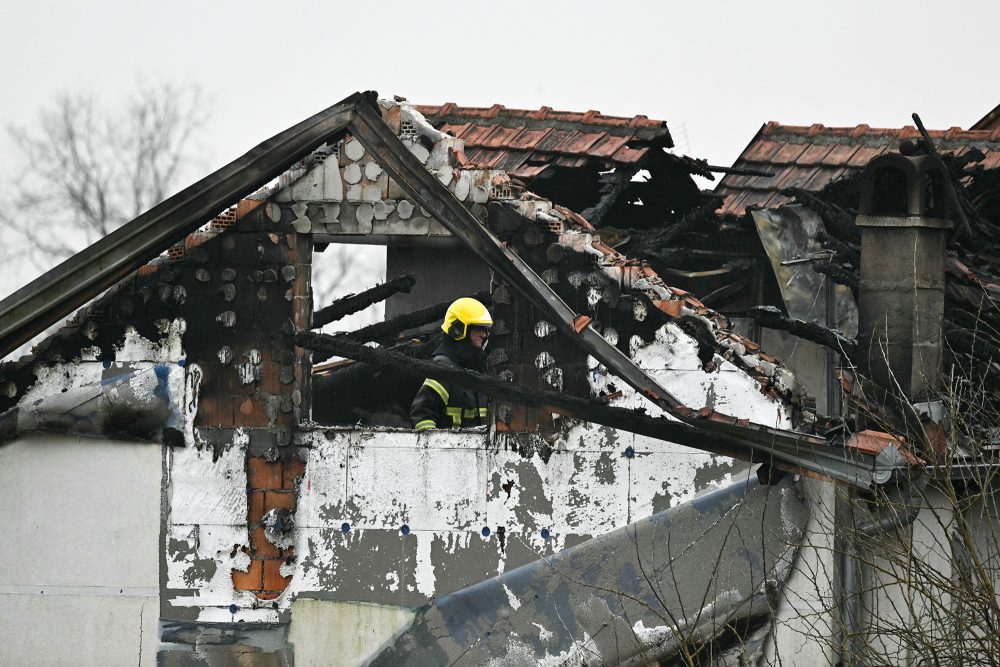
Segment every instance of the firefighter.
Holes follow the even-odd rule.
[[[484,394],[467,390],[452,383],[431,378],[426,378],[414,397],[410,410],[410,417],[417,430],[436,428],[460,428],[488,424],[488,397]],[[476,299],[465,297],[456,300],[449,306],[441,327],[444,334],[443,341],[435,351],[432,358],[435,362],[485,373],[487,369],[484,347],[493,323],[488,309]]]

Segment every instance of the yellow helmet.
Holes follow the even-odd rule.
[[[442,324],[441,328],[448,336],[457,341],[465,338],[468,332],[468,327],[474,325],[490,327],[493,323],[491,316],[487,308],[475,298],[464,297],[456,300],[449,306]]]

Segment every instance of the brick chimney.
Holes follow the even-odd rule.
[[[940,389],[942,354],[942,323],[945,291],[944,260],[948,231],[952,226],[945,191],[947,180],[938,163],[931,157],[887,154],[871,161],[862,174],[860,209],[856,222],[861,231],[861,254],[859,316],[859,362],[867,365],[868,376],[888,391],[900,391],[911,400],[933,399]]]

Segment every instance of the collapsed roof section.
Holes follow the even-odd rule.
[[[875,157],[898,150],[901,140],[916,141],[922,137],[915,126],[899,128],[872,128],[864,124],[853,127],[827,127],[821,124],[806,126],[791,126],[770,122],[763,126],[734,164],[734,169],[765,171],[768,175],[726,174],[714,191],[726,198],[719,211],[724,215],[741,215],[751,208],[773,208],[794,201],[794,195],[786,190],[797,189],[811,193],[819,192],[832,183],[848,175],[857,174]],[[938,151],[961,157],[973,149],[983,152],[982,167],[989,170],[1000,166],[1000,130],[964,130],[954,127],[943,131],[929,131]]]
[[[391,179],[379,165],[382,161],[363,136],[349,137],[340,145],[322,147],[280,180],[278,189],[269,195],[276,201],[289,203],[300,217],[295,226],[301,232],[310,231],[315,239],[353,235],[392,239],[458,235],[503,278],[553,319],[554,326],[581,341],[584,347],[648,395],[677,409],[685,406],[640,373],[621,351],[587,325],[593,319],[569,308],[535,270],[547,268],[511,251],[487,225],[489,202],[503,205],[536,225],[535,233],[552,233],[558,245],[551,253],[584,255],[623,291],[642,294],[652,306],[674,320],[698,319],[716,351],[762,383],[762,390],[791,407],[799,397],[794,377],[773,358],[762,359],[758,346],[730,328],[728,321],[682,289],[671,288],[640,260],[630,259],[602,242],[586,218],[514,185],[505,170],[481,168],[459,161],[465,147],[462,140],[433,129],[411,104],[381,101],[382,113],[390,129],[397,128],[408,151],[401,156],[416,161],[453,195],[460,224],[441,225],[409,194],[420,184],[407,174]],[[706,362],[711,370],[711,351]]]
[[[1000,293],[1000,138],[996,108],[969,129],[929,130],[911,126],[896,129],[857,127],[787,126],[772,122],[764,125],[735,163],[736,168],[768,171],[772,176],[726,175],[715,191],[725,198],[719,213],[733,225],[756,223],[772,262],[792,260],[785,273],[802,265],[815,279],[822,276],[837,282],[838,304],[856,299],[861,289],[861,230],[856,222],[862,189],[862,169],[877,157],[897,152],[907,156],[929,156],[946,176],[946,203],[953,213],[955,225],[948,241],[944,265],[943,348],[944,375],[949,378],[947,397],[956,413],[967,417],[952,432],[959,456],[949,473],[957,476],[974,474],[979,451],[991,458],[997,447],[995,418],[997,392],[1000,387],[1000,338],[995,334],[1000,319],[995,296]],[[849,327],[836,332],[820,332],[814,327],[798,333],[837,350],[852,364],[862,351]],[[801,325],[788,299],[788,281],[779,279],[788,317],[773,313],[759,313],[762,325],[792,331]],[[862,416],[881,400],[862,397],[853,373],[845,370],[841,381],[851,404]],[[789,238],[810,228],[808,246],[794,247]],[[930,420],[932,404],[922,402],[911,410]],[[817,333],[844,335],[848,339],[822,341]],[[768,226],[780,232],[769,243],[762,230]],[[943,435],[935,431],[931,447],[943,448]]]
[[[657,310],[678,323],[693,323],[710,341],[710,353],[702,372],[712,372],[716,354],[770,391],[775,401],[792,407],[795,400],[793,379],[777,360],[762,354],[753,343],[729,330],[725,319],[682,290],[671,289],[641,262],[628,260],[593,236],[585,220],[529,193],[517,191],[503,171],[475,169],[454,161],[462,152],[461,140],[434,130],[408,104],[377,103],[371,94],[354,96],[261,145],[245,157],[183,191],[0,303],[6,345],[47,325],[74,304],[111,285],[127,267],[137,265],[166,248],[235,197],[259,187],[280,170],[309,155],[298,178],[284,180],[273,198],[290,203],[296,217],[292,225],[296,232],[319,234],[339,225],[338,233],[373,234],[379,223],[398,224],[395,232],[430,236],[438,224],[463,242],[494,270],[496,277],[531,303],[546,320],[604,366],[667,413],[756,460],[771,458],[781,467],[823,474],[866,486],[876,478],[878,457],[829,447],[826,438],[777,428],[711,408],[693,410],[594,328],[590,317],[567,305],[523,259],[482,224],[481,216],[490,199],[558,233],[560,245],[592,258],[623,289],[642,293]],[[48,297],[57,305],[47,312],[31,307]],[[415,133],[400,140],[404,121],[412,123]],[[338,155],[337,170],[327,167],[331,153]],[[353,159],[364,154],[370,157],[363,166]],[[331,202],[330,213],[316,203]],[[340,171],[341,154],[349,161]],[[352,137],[337,145],[347,131]]]
[[[594,225],[599,226],[609,221],[620,227],[643,228],[659,226],[672,219],[681,217],[702,201],[702,195],[691,177],[692,173],[711,177],[703,164],[666,152],[674,146],[666,122],[640,115],[631,118],[607,116],[593,110],[584,113],[559,111],[546,107],[536,110],[510,109],[498,104],[488,108],[462,107],[448,103],[440,106],[421,105],[414,107],[438,130],[462,140],[465,151],[456,155],[460,165],[502,170],[537,194],[579,212]],[[641,171],[649,172],[647,177],[639,178]]]
[[[856,327],[856,314],[843,316],[857,297],[860,235],[854,221],[860,195],[860,174],[868,163],[879,156],[900,151],[940,154],[951,173],[960,205],[953,207],[968,220],[957,228],[951,247],[959,256],[948,261],[948,298],[970,313],[982,307],[983,291],[968,288],[977,283],[984,285],[999,282],[986,275],[970,280],[965,266],[995,266],[986,256],[968,254],[991,246],[996,235],[989,220],[1000,218],[1000,203],[993,174],[1000,165],[1000,131],[989,129],[926,131],[910,125],[899,129],[857,127],[789,126],[771,122],[763,126],[735,163],[734,169],[765,172],[771,175],[727,174],[714,191],[724,198],[719,212],[733,229],[754,225],[762,242],[756,252],[765,251],[773,267],[788,317],[838,328],[831,334],[853,338]],[[824,275],[837,283],[837,316],[824,323],[824,318],[793,307],[800,286],[824,280]],[[795,324],[757,311],[756,318],[787,329]],[[850,346],[834,340],[831,347],[850,351]],[[826,337],[826,332],[812,331],[814,341]],[[968,353],[968,339],[960,346]],[[806,289],[815,299],[817,289]],[[798,275],[795,281],[788,280],[795,271]]]

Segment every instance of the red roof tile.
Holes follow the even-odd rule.
[[[555,111],[549,107],[533,110],[508,109],[500,104],[487,108],[461,107],[448,103],[440,106],[419,105],[415,107],[437,128],[464,140],[469,159],[480,166],[507,164],[511,159],[494,153],[512,151],[528,151],[531,155],[519,164],[532,164],[531,169],[516,168],[510,173],[520,178],[533,179],[549,165],[581,167],[593,159],[604,165],[640,163],[652,147],[671,148],[673,143],[665,122],[643,116],[627,117],[605,116],[596,111],[580,112]]]
[[[832,149],[831,145],[819,145],[809,145],[799,157],[797,163],[801,165],[822,165],[824,159]]]
[[[770,173],[774,176],[727,174],[715,189],[725,197],[720,213],[741,215],[750,207],[773,207],[791,200],[780,193],[781,188],[793,187],[817,192],[844,175],[860,170],[874,157],[897,150],[900,139],[914,139],[920,137],[915,127],[909,126],[897,129],[873,128],[866,125],[836,128],[815,124],[811,126],[785,126],[772,122],[764,126],[743,152],[734,165],[735,169]],[[1000,130],[966,130],[951,128],[943,131],[929,131],[936,146],[942,152],[959,154],[975,147],[987,156],[981,165],[987,168],[1000,168]]]
[[[488,148],[506,148],[510,146],[510,142],[520,133],[523,128],[508,128],[498,125],[493,125],[491,131],[481,139],[481,146]]]

